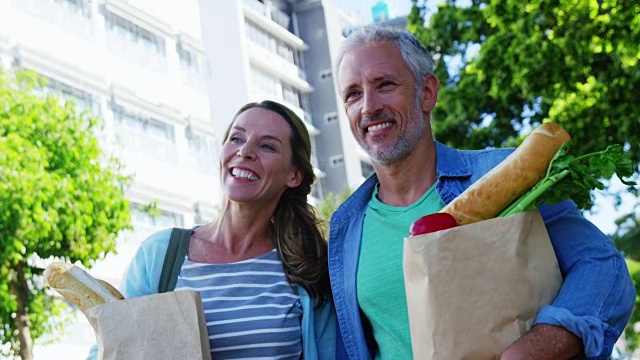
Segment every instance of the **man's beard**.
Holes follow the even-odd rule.
[[[359,143],[370,157],[372,161],[384,165],[390,165],[405,158],[411,153],[423,136],[428,130],[427,124],[419,102],[419,96],[414,103],[408,119],[403,119],[411,121],[410,127],[405,127],[403,132],[398,134],[398,139],[391,147],[375,149],[364,141]],[[380,117],[373,117],[376,119],[388,119],[389,117],[382,113]],[[372,140],[377,140],[375,135]]]

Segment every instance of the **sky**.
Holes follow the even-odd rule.
[[[365,24],[372,22],[372,7],[381,0],[325,0],[341,9],[346,13],[350,15],[356,15],[362,19]],[[409,14],[412,4],[411,0],[384,0],[387,4],[390,18],[393,18],[401,16],[405,16]]]

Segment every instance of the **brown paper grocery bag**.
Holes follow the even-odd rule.
[[[555,255],[542,219],[538,211],[515,214],[506,218],[497,218],[438,232],[405,238],[403,264],[414,359],[447,360],[471,359],[475,360],[494,359],[507,347],[529,330],[537,312],[544,305],[551,303],[560,288],[562,280]]]
[[[211,359],[207,330],[200,295],[197,291],[177,291],[146,296],[99,305],[88,309],[86,315],[95,331],[99,349],[98,359],[108,360],[137,359],[135,360],[180,359]]]

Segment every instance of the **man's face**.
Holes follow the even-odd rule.
[[[396,45],[390,41],[381,43],[358,45],[347,52],[339,66],[338,85],[353,135],[357,141],[374,161],[385,165],[394,163],[406,157],[412,151],[423,136],[431,136],[430,128],[422,108],[422,91],[417,91],[415,82]]]

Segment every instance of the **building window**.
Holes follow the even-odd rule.
[[[111,31],[131,42],[140,45],[145,48],[149,49],[158,54],[164,57],[166,56],[164,39],[148,30],[123,18],[108,11],[104,11],[105,23],[106,29]]]
[[[9,2],[18,8],[47,22],[75,36],[77,36],[95,41],[95,31],[93,22],[92,3],[93,0],[13,0]],[[6,1],[0,1],[1,4]]]
[[[185,136],[188,141],[189,150],[192,161],[192,166],[198,171],[208,174],[214,174],[216,163],[212,143],[213,139],[202,135],[195,134],[188,126],[185,130]]]
[[[117,122],[130,129],[141,134],[169,143],[174,143],[174,134],[173,127],[170,125],[157,120],[136,115],[125,111],[122,107],[116,106],[114,110],[114,117]]]
[[[324,115],[324,120],[327,125],[331,125],[338,122],[338,115],[336,112],[332,112]]]
[[[339,167],[343,165],[344,163],[344,159],[343,155],[337,155],[329,158],[329,162],[331,167]]]
[[[278,92],[278,83],[279,83],[277,79],[259,70],[252,68],[251,70],[252,76],[251,80],[256,87],[263,91],[270,96],[273,96],[280,99]]]
[[[126,110],[120,106],[114,105],[113,110],[117,133],[125,146],[129,149],[141,152],[158,158],[166,162],[177,163],[177,150],[175,143],[174,126],[149,117],[138,115]]]
[[[292,64],[296,64],[296,50],[286,43],[278,39],[256,24],[245,19],[245,26],[247,37],[248,39],[272,53],[277,55],[281,58]]]
[[[198,55],[194,52],[187,50],[179,41],[176,46],[176,50],[178,54],[181,68],[188,71],[197,73],[201,73],[201,61]]]
[[[320,73],[319,74],[319,79],[322,81],[331,81],[332,79],[332,71],[329,69],[318,72]]]
[[[54,94],[59,96],[64,104],[67,101],[72,100],[76,110],[80,112],[89,111],[93,112],[95,114],[99,114],[99,109],[93,96],[89,93],[71,86],[63,82],[51,78],[47,78],[47,83],[45,87],[38,90],[44,95],[50,95]]]
[[[282,84],[283,98],[288,103],[297,107],[301,107],[300,94],[298,90],[288,85]]]
[[[141,225],[145,227],[164,228],[183,227],[184,220],[182,215],[172,212],[160,210],[157,214],[151,214],[143,210],[141,206],[134,206],[132,208],[132,216],[134,224],[137,226]]]
[[[288,30],[289,30],[290,20],[290,16],[284,12],[272,5],[271,10],[271,19],[278,24],[284,28]]]
[[[92,1],[90,0],[53,0],[57,3],[64,7],[68,10],[82,15],[88,18],[92,17],[91,7]]]
[[[206,86],[204,77],[203,56],[198,52],[189,50],[179,41],[176,46],[176,50],[179,58],[181,77],[183,84],[190,86],[201,92],[206,92]]]

